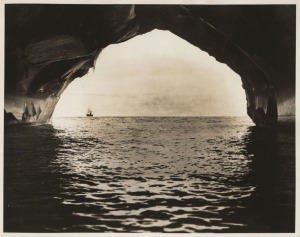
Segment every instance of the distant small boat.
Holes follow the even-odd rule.
[[[93,117],[93,114],[91,109],[89,108],[86,115],[88,117]]]

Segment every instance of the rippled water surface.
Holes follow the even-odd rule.
[[[57,118],[49,125],[16,125],[5,127],[4,172],[4,231],[12,232],[175,232],[294,232],[295,196],[295,138],[293,122],[285,123],[276,130],[272,130],[253,127],[248,118],[220,117],[135,117],[131,118]]]

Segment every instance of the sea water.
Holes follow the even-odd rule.
[[[40,125],[19,124],[5,127],[4,142],[4,232],[246,232],[293,232],[295,224],[295,127],[293,122],[286,122],[276,129],[256,128],[249,118],[229,117],[122,117],[113,118],[54,118],[50,124]]]

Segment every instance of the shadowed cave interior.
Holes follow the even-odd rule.
[[[224,63],[241,76],[243,87],[246,91],[247,105],[247,113],[256,125],[263,126],[276,126],[279,116],[295,116],[295,5],[196,5],[181,6],[177,5],[64,5],[6,4],[5,9],[5,123],[15,123],[19,121],[45,123],[50,119],[60,96],[69,84],[76,78],[84,76],[95,63],[102,50],[109,45],[122,42],[155,29],[167,30],[215,57],[217,61]]]

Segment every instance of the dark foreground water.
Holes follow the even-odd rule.
[[[50,125],[17,125],[5,127],[4,172],[4,232],[11,232],[244,232],[294,232],[295,218],[295,127],[293,122],[282,124],[277,131],[253,127],[248,118],[208,117],[140,117],[138,118],[68,118],[54,119]]]

